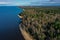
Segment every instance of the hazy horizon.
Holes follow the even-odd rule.
[[[0,6],[60,6],[60,0],[0,0]]]

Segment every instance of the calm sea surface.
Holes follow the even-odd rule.
[[[0,40],[23,40],[23,38],[18,28],[19,26],[19,22],[20,20],[18,16],[17,15],[22,12],[22,9],[18,7],[14,6],[0,6]]]

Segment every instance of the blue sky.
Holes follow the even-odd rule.
[[[59,7],[60,3],[60,0],[0,0],[0,7],[1,5],[5,6],[3,5],[10,6],[35,6],[48,5],[58,5]]]

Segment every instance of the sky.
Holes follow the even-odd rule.
[[[60,0],[0,0],[0,6],[5,6],[3,5],[8,6],[36,6],[49,5],[58,5],[59,7],[60,3]]]

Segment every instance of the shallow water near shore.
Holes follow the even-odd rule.
[[[19,30],[19,26],[20,18],[19,19],[18,14],[22,12],[22,9],[18,7],[14,6],[0,6],[0,40],[23,40],[23,38]]]

